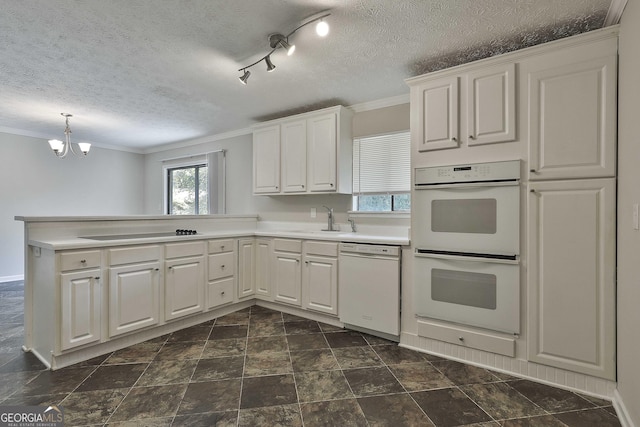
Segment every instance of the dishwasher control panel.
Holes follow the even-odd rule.
[[[400,248],[397,246],[389,246],[373,244],[349,243],[340,243],[340,252],[347,253],[354,253],[375,255],[390,256],[398,257]]]

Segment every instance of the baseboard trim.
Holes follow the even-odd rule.
[[[632,420],[627,409],[626,405],[625,405],[622,397],[617,388],[613,394],[613,405],[615,409],[622,427],[636,427]]]
[[[15,275],[13,276],[0,276],[0,284],[8,282],[20,281],[24,281],[24,275]]]

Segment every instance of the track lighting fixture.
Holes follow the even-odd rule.
[[[294,53],[296,46],[288,41],[290,37],[301,28],[314,22],[318,22],[316,26],[316,34],[322,37],[327,35],[329,31],[328,23],[324,19],[331,15],[327,11],[323,11],[310,17],[302,24],[286,35],[278,33],[269,35],[269,45],[272,50],[263,57],[251,64],[245,66],[237,70],[244,74],[238,78],[245,86],[250,75],[249,68],[265,60],[268,72],[272,72],[276,68],[271,60],[271,56],[276,50],[281,48],[285,50],[288,56],[290,56]]]

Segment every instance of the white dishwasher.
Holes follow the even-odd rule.
[[[400,247],[372,244],[350,243],[340,243],[339,266],[339,316],[345,327],[396,341],[400,340]]]

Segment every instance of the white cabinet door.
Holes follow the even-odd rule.
[[[301,254],[278,252],[274,252],[273,278],[272,281],[275,293],[274,297],[275,301],[283,302],[301,307]]]
[[[529,237],[528,290],[529,360],[539,363],[599,377],[615,380],[615,179],[594,179],[540,182],[529,183]]]
[[[310,191],[320,191],[324,192],[331,191],[336,191],[336,180],[337,144],[336,135],[337,131],[336,124],[336,117],[335,113],[331,113],[308,119],[307,123],[308,141],[308,182]]]
[[[286,193],[297,193],[306,191],[307,173],[307,129],[305,120],[295,121],[297,122],[286,123],[281,126],[281,155],[282,177],[282,190]]]
[[[255,293],[255,239],[240,239],[238,243],[238,298],[242,299],[243,298],[253,296]]]
[[[160,310],[159,301],[160,279],[160,262],[150,262],[141,264],[113,267],[109,271],[109,336],[112,337],[159,323]]]
[[[61,349],[65,350],[101,340],[101,302],[100,269],[93,269],[61,274]]]
[[[448,77],[428,82],[412,88],[411,108],[412,112],[412,129],[417,131],[417,140],[418,152],[458,147],[459,143],[459,97],[459,82],[458,77]]]
[[[264,298],[270,300],[272,295],[271,290],[271,277],[272,247],[270,239],[256,239],[256,273],[255,277],[256,289],[256,295]]]
[[[336,258],[322,257],[309,255],[305,255],[303,275],[303,294],[304,302],[303,307],[308,309],[334,315],[338,314],[337,306],[338,302],[337,294],[338,290],[337,276],[338,262]]]
[[[533,71],[528,75],[529,89],[529,142],[530,180],[547,179],[608,177],[615,177],[616,150],[616,84],[617,74],[616,67],[617,55],[613,55],[586,61],[567,64],[551,68],[541,65],[539,70]]]
[[[280,126],[276,125],[253,131],[253,189],[254,193],[278,193],[280,190]]]
[[[204,307],[204,285],[205,281],[204,270],[204,256],[198,256],[196,257],[182,258],[172,259],[165,262],[166,267],[165,272],[165,319],[169,320],[178,318],[203,311]]]
[[[485,68],[468,73],[467,78],[467,122],[468,140],[468,146],[502,142],[514,141],[516,137],[516,128],[515,63]]]

